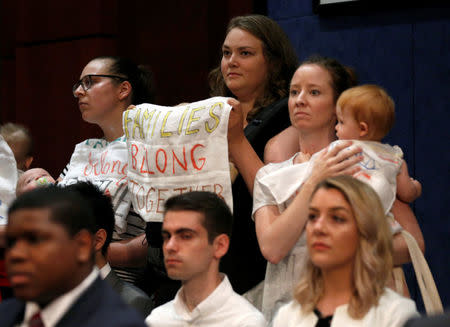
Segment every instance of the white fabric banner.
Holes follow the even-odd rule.
[[[396,197],[396,178],[402,163],[403,153],[399,147],[377,142],[353,140],[351,147],[359,146],[362,150],[363,160],[357,164],[361,167],[361,171],[355,174],[354,177],[372,186],[379,196],[386,214],[389,212]],[[261,183],[272,193],[278,205],[283,203],[296,194],[296,192],[306,179],[310,176],[313,164],[323,150],[312,156],[308,162],[297,164],[280,169],[262,178]],[[330,149],[343,141],[333,141],[329,146]]]
[[[0,134],[0,225],[4,225],[7,224],[7,211],[10,204],[15,198],[16,187],[18,178],[16,162],[12,151],[6,142]]]
[[[127,187],[127,150],[125,137],[123,136],[111,142],[101,139],[89,139],[76,145],[69,164],[67,173],[63,179],[58,185],[64,186],[73,184],[79,181],[90,181],[111,198],[115,215],[115,220],[116,230],[119,234],[126,231],[127,224],[126,219],[131,203]]]
[[[163,207],[165,200],[172,196],[191,191],[211,191],[221,196],[232,209],[232,200],[231,185],[228,158],[228,146],[227,137],[228,119],[231,108],[227,103],[227,98],[217,97],[181,106],[167,107],[150,104],[142,104],[130,107],[123,115],[123,125],[127,140],[128,156],[128,182],[134,209],[147,221],[161,222],[163,218]]]

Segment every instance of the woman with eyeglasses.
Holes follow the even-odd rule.
[[[86,180],[91,181],[107,194],[110,195],[115,213],[115,225],[113,239],[108,251],[108,260],[119,277],[130,282],[136,282],[146,262],[147,248],[145,241],[145,222],[132,208],[128,193],[126,176],[127,158],[126,142],[122,126],[122,115],[129,105],[153,102],[152,77],[150,71],[124,58],[108,56],[102,56],[91,60],[84,68],[80,76],[80,80],[72,87],[73,95],[78,100],[78,104],[83,120],[90,123],[98,125],[102,130],[104,135],[102,139],[89,139],[77,144],[70,161],[59,178],[59,184],[63,186]],[[109,266],[104,270],[110,270]]]
[[[86,65],[81,74],[80,80],[73,87],[73,96],[78,99],[78,105],[84,121],[98,125],[103,131],[105,140],[110,142],[115,140],[123,135],[122,124],[122,115],[124,111],[130,104],[149,103],[153,102],[153,96],[151,74],[149,71],[124,58],[103,56],[93,59]]]

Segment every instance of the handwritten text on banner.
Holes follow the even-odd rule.
[[[182,106],[172,107],[166,107],[149,104],[141,104],[130,108],[123,114],[123,123],[128,149],[128,186],[131,193],[133,206],[146,221],[162,221],[163,203],[171,196],[191,191],[211,191],[224,198],[228,205],[232,208],[232,199],[228,160],[227,130],[229,113],[231,108],[223,97],[216,97]]]

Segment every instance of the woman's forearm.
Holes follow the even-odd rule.
[[[141,234],[136,237],[111,243],[108,249],[107,256],[107,260],[111,266],[118,267],[141,267],[146,264],[148,248],[147,244],[145,241],[145,234]]]
[[[255,178],[256,174],[260,168],[264,166],[263,162],[260,159],[246,138],[245,137],[239,141],[229,146],[229,150],[231,159],[240,174],[244,180],[248,189],[251,195],[253,194],[253,190]]]
[[[308,205],[310,197],[315,186],[315,183],[305,182],[292,202],[284,212],[280,214],[276,206],[266,206],[259,209],[255,214],[255,219],[256,231],[261,251],[264,257],[270,262],[275,264],[282,260],[290,251],[293,248],[303,232],[308,216]]]
[[[358,168],[353,165],[361,160],[361,156],[354,156],[361,150],[356,148],[346,151],[341,151],[351,145],[350,141],[337,146],[329,151],[325,150],[315,159],[313,169],[310,176],[302,185],[292,202],[284,212],[280,214],[273,210],[273,205],[271,210],[258,210],[255,214],[256,231],[261,251],[267,260],[276,264],[285,257],[294,246],[302,233],[307,220],[310,197],[316,185],[326,177],[344,174],[353,174]]]

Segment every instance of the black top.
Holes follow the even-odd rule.
[[[242,294],[249,290],[265,278],[266,262],[260,251],[256,236],[255,225],[251,217],[253,201],[251,196],[242,177],[239,174],[232,186],[233,202],[233,213],[234,219],[230,247],[227,254],[222,258],[221,263],[220,270],[227,274],[233,288],[237,293]],[[290,126],[288,107],[288,99],[284,98],[268,106],[261,109],[249,123],[244,130],[246,137],[261,160],[263,160],[264,150],[266,143],[274,136]]]
[[[318,318],[318,320],[315,326],[316,327],[329,327],[331,324],[331,320],[332,322],[333,315],[323,317],[321,312],[316,308],[315,307],[314,312]]]

